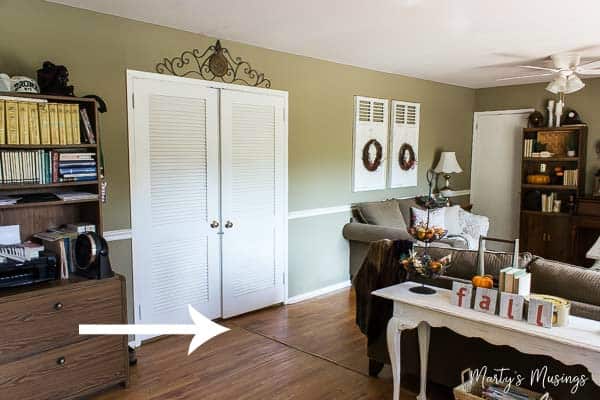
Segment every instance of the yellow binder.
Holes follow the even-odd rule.
[[[72,104],[71,107],[71,118],[73,138],[73,143],[76,144],[81,144],[80,122],[79,117],[80,119],[79,110],[79,105],[77,104]]]
[[[40,133],[41,144],[51,144],[50,126],[49,115],[49,105],[46,103],[39,103],[38,106],[39,121]]]
[[[5,101],[6,117],[7,143],[10,144],[19,144],[19,136],[18,105],[16,101]]]
[[[5,112],[5,104],[4,100],[0,100],[0,144],[5,144],[6,142],[6,131]]]
[[[49,122],[50,130],[51,144],[55,145],[60,143],[59,127],[58,116],[58,104],[54,103],[48,103],[49,117]]]
[[[29,124],[30,144],[39,144],[41,143],[39,123],[38,104],[36,103],[28,103],[29,111]]]
[[[18,102],[18,113],[19,121],[18,125],[19,135],[19,144],[30,144],[29,127],[29,104],[26,102]]]
[[[65,104],[61,103],[57,103],[58,116],[59,138],[60,144],[68,144],[67,137],[66,125],[65,114]]]

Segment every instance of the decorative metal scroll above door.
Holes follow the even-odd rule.
[[[155,68],[158,73],[169,73],[173,75],[182,77],[194,75],[198,76],[203,79],[212,81],[219,80],[226,83],[243,84],[250,86],[269,88],[271,87],[271,81],[265,78],[264,74],[252,68],[250,64],[239,57],[233,58],[227,49],[222,47],[218,39],[215,44],[210,46],[201,54],[199,49],[188,50],[182,53],[181,56],[170,59],[166,58],[160,63],[157,64]]]

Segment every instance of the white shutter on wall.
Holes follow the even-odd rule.
[[[388,141],[388,100],[383,99],[355,96],[354,141],[353,168],[353,191],[362,191],[382,189],[386,188]],[[382,158],[379,167],[374,171],[370,171],[364,167],[363,160],[363,150],[366,144],[372,139],[376,140],[382,146]],[[370,154],[372,160],[375,156],[375,147],[371,145]]]
[[[418,182],[418,162],[415,164],[414,168],[407,170],[403,170],[400,166],[400,160],[404,155],[400,154],[400,150],[404,144],[411,145],[417,162],[419,157],[418,151],[420,116],[420,104],[393,100],[392,103],[391,147],[389,162],[390,177],[389,182],[391,188],[408,187],[417,186]]]

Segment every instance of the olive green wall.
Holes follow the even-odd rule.
[[[482,89],[476,90],[476,111],[486,111],[512,109],[534,108],[547,115],[546,107],[548,99],[556,99],[555,95],[545,90],[547,84],[533,84]],[[600,161],[595,151],[595,145],[600,139],[600,114],[597,109],[600,104],[600,79],[585,80],[586,87],[578,92],[565,96],[566,108],[571,108],[576,110],[584,122],[588,124],[588,134],[586,180],[586,191],[591,193],[593,186],[593,177],[600,166]]]
[[[469,189],[472,117],[475,104],[474,90],[327,62],[227,41],[222,41],[232,54],[243,58],[272,80],[273,88],[289,91],[289,211],[345,205],[360,201],[382,199],[394,196],[405,196],[426,192],[425,170],[433,164],[435,155],[444,150],[456,151],[465,173],[455,176],[453,182],[456,189]],[[0,2],[2,21],[0,25],[0,71],[35,77],[35,72],[44,60],[66,65],[77,95],[97,94],[107,102],[109,111],[101,119],[102,136],[109,190],[108,202],[105,206],[105,230],[128,229],[130,225],[126,110],[126,69],[153,71],[155,64],[165,57],[173,57],[188,49],[204,49],[216,40],[204,36],[35,0],[10,0]],[[419,188],[351,193],[353,95],[360,95],[419,102],[421,106]],[[317,289],[347,279],[347,247],[340,234],[347,215],[290,220],[290,260],[289,287],[291,296]],[[127,241],[118,245],[118,252],[114,252],[113,263],[130,276],[131,265],[129,245]],[[314,243],[313,232],[319,232],[320,242]]]

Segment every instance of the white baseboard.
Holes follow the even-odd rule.
[[[336,284],[325,287],[306,293],[291,297],[287,299],[286,304],[293,304],[323,295],[339,290],[350,287],[352,281],[348,280]]]

